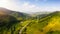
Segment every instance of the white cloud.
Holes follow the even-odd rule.
[[[38,11],[39,8],[35,5],[30,5],[29,3],[25,3],[22,5],[22,9],[21,10],[25,11],[29,11],[34,12]]]
[[[11,1],[13,0],[1,0],[0,3],[0,7],[4,7],[9,9],[12,10],[24,12],[32,12],[45,11],[51,11],[60,10],[60,8],[58,7],[47,7],[49,6],[43,7],[39,7],[34,4],[30,4],[29,2],[26,2],[22,4],[18,5],[17,4],[16,2],[12,2],[15,0]]]
[[[13,3],[9,0],[0,0],[0,7],[3,7],[8,8],[13,6]]]

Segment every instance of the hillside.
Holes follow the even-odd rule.
[[[28,14],[20,12],[9,10],[5,8],[0,8],[0,34],[11,34],[16,33],[17,34],[18,32],[22,26],[19,24],[24,21],[25,21],[30,18],[31,18]],[[27,19],[26,20],[26,18],[27,18]]]
[[[56,33],[60,34],[60,12],[55,12],[50,14],[49,14],[43,18],[39,20],[35,20],[35,19],[31,21],[31,23],[27,26],[26,27],[24,31],[23,30],[23,34],[58,34]]]
[[[0,14],[2,14],[11,15],[19,19],[25,19],[23,20],[28,19],[32,17],[28,14],[16,11],[9,10],[5,8],[0,7]]]

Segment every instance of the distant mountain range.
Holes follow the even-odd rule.
[[[40,12],[32,13],[31,11],[31,14],[21,12],[15,11],[10,10],[5,8],[0,7],[0,14],[2,14],[11,15],[15,17],[20,18],[20,17],[24,19],[27,19],[35,17],[37,18],[38,16],[39,18],[48,14],[52,12]]]

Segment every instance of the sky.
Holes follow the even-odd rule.
[[[42,12],[40,11],[44,12],[49,11],[51,12],[56,11],[60,11],[60,0],[0,0],[0,7],[2,7],[12,10],[22,12]]]

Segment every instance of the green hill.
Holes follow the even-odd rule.
[[[30,18],[31,18],[28,14],[20,12],[14,11],[9,10],[4,8],[0,8],[0,34],[18,34],[20,29],[22,26],[21,27],[21,22],[25,21]]]
[[[50,14],[49,14],[43,18],[39,20],[35,20],[35,19],[31,21],[31,23],[27,26],[23,32],[23,34],[60,34],[60,12],[55,12]]]

